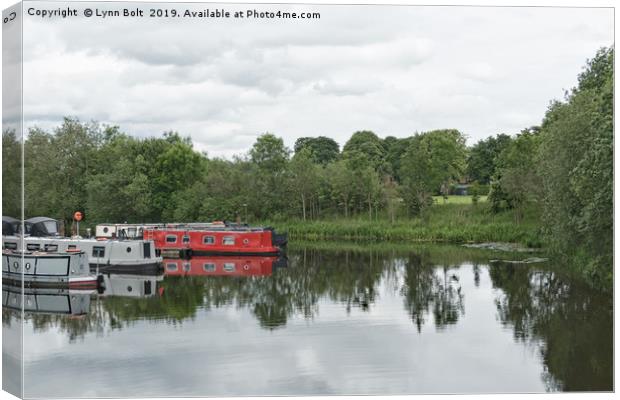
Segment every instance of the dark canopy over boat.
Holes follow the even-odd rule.
[[[20,223],[20,220],[17,219],[12,217],[7,216],[3,216],[2,219],[2,234],[3,236],[10,235],[14,235],[18,232]]]
[[[26,233],[32,236],[36,237],[40,237],[59,236],[59,223],[57,220],[47,217],[34,217],[29,219],[25,220],[25,229]]]

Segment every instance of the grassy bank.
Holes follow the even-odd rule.
[[[489,242],[512,242],[539,248],[542,244],[538,211],[533,209],[526,212],[518,222],[513,211],[508,211],[493,215],[487,204],[452,204],[451,203],[432,206],[422,218],[399,218],[392,224],[386,217],[371,221],[366,218],[350,219],[337,219],[310,221],[293,220],[268,223],[279,230],[288,231],[291,240],[357,240],[454,243]]]

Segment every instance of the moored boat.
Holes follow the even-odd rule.
[[[254,227],[243,224],[230,223],[218,221],[209,223],[177,223],[155,224],[101,224],[96,227],[96,238],[115,238],[119,237],[136,238],[141,238],[154,241],[156,248],[164,254],[173,254],[181,256],[198,255],[248,255],[267,256],[280,254],[287,243],[287,234],[277,234],[272,227]]]
[[[61,237],[59,231],[59,222],[51,218],[43,217],[37,217],[25,221],[24,225],[26,233],[22,239],[22,235],[3,235],[3,249],[12,250],[22,249],[22,240],[24,241],[24,251],[44,251],[48,253],[74,251],[83,251],[86,255],[91,269],[97,269],[101,272],[127,272],[146,273],[161,270],[161,263],[162,259],[159,255],[152,240],[128,240],[118,239],[100,240],[93,238],[71,237],[72,238]]]
[[[96,289],[98,285],[98,279],[96,275],[90,273],[86,255],[81,251],[46,253],[48,252],[25,252],[9,250],[2,250],[2,262],[3,282],[21,286],[22,279],[25,287],[59,287],[75,289]]]

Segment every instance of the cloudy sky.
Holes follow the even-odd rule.
[[[282,137],[290,148],[299,136],[330,136],[343,145],[355,130],[374,130],[381,138],[389,135],[403,137],[418,131],[456,127],[468,136],[468,144],[497,133],[516,133],[523,128],[540,123],[550,100],[562,98],[564,90],[572,87],[586,59],[591,58],[599,47],[613,45],[613,13],[612,9],[345,6],[271,5],[250,8],[289,11],[320,11],[321,19],[305,20],[100,18],[82,16],[84,9],[117,10],[124,6],[111,3],[73,3],[81,16],[65,19],[26,16],[24,22],[24,118],[26,126],[55,127],[65,115],[112,124],[137,137],[158,136],[170,129],[191,137],[196,148],[214,156],[228,157],[247,151],[259,134],[268,131]],[[217,8],[213,5],[174,5],[175,10]],[[27,3],[41,9],[54,9],[63,3]],[[225,4],[228,11],[244,10],[249,6]],[[148,14],[149,3],[134,4]]]

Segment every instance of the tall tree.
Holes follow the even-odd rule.
[[[381,173],[388,172],[389,167],[386,162],[386,151],[381,140],[373,131],[356,131],[351,137],[344,146],[342,154],[345,159],[357,158],[359,154],[363,154],[373,168]]]
[[[569,93],[564,102],[553,102],[546,115],[542,127],[542,139],[540,157],[540,168],[545,195],[544,219],[550,243],[560,252],[567,256],[586,255],[587,272],[591,278],[597,281],[610,281],[612,272],[613,260],[613,83],[614,48],[603,48],[589,61],[578,79],[578,86]]]
[[[457,130],[452,129],[448,130],[437,130],[415,135],[408,149],[402,157],[400,174],[403,181],[402,193],[409,210],[413,215],[418,215],[426,207],[432,203],[432,195],[451,182],[460,178],[464,171],[466,151],[464,136]]]
[[[497,166],[496,181],[493,183],[489,197],[493,208],[497,210],[502,208],[499,202],[505,201],[508,208],[515,208],[515,217],[517,224],[524,215],[524,210],[527,205],[540,200],[542,184],[537,163],[541,136],[539,127],[533,127],[524,130],[513,139],[500,154],[496,162]]]
[[[302,217],[305,222],[307,216],[307,208],[313,200],[319,185],[319,176],[318,167],[313,163],[311,150],[308,148],[303,148],[297,152],[291,161],[290,165],[291,179],[291,187],[293,192],[301,203],[302,213]]]
[[[313,162],[325,165],[335,160],[339,157],[340,149],[338,143],[332,139],[324,136],[320,136],[315,138],[311,137],[302,137],[297,139],[295,143],[294,150],[296,154],[300,152],[304,149],[306,149],[310,152],[310,156]]]
[[[256,168],[251,170],[255,178],[252,185],[255,189],[256,201],[257,206],[254,210],[254,214],[259,218],[280,218],[286,211],[289,205],[287,198],[286,192],[288,188],[285,182],[285,177],[290,151],[285,147],[282,139],[270,133],[266,133],[258,137],[249,154],[251,163]]]

